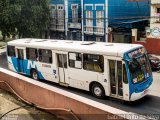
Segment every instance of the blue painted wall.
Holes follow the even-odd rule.
[[[150,16],[150,4],[149,0],[144,2],[145,1],[139,2],[132,2],[128,0],[108,0],[108,8],[109,22],[109,26],[116,26],[116,24],[121,24],[125,27],[133,27],[129,23],[130,22],[138,20],[142,20],[142,18],[137,19],[137,17],[145,17]],[[126,24],[122,24],[122,23],[126,22],[127,22]]]
[[[84,25],[86,25],[86,10],[90,10],[93,11],[93,20],[94,18],[93,22],[93,26],[96,26],[96,18],[95,20],[96,16],[96,11],[99,10],[104,10],[104,19],[105,17],[106,19],[105,10],[105,0],[84,0]],[[97,6],[95,9],[95,4],[103,4],[104,6],[104,9],[103,8],[103,7]],[[93,4],[93,7],[89,6],[87,6],[85,7],[86,4]]]
[[[130,18],[137,17],[141,17],[150,16],[150,4],[149,0],[144,2],[145,1],[139,2],[129,2],[129,0],[107,0],[108,2],[108,14],[109,22],[109,26],[110,26],[114,27],[113,26],[118,23],[119,24],[125,22],[129,22],[137,20],[137,18],[135,19],[128,19]],[[93,4],[93,6],[96,4],[104,4],[106,7],[105,0],[84,0],[84,5],[87,4]],[[96,10],[93,10],[93,18],[96,18]],[[86,18],[85,9],[84,11],[84,25],[85,23],[85,16]],[[90,7],[86,7],[87,10],[91,10],[91,8]],[[95,26],[96,20],[95,20],[93,25]],[[104,16],[105,18],[107,17],[105,16]],[[124,25],[125,27],[127,26],[125,25]],[[99,10],[101,9],[100,7]],[[123,18],[128,18],[126,19]],[[127,25],[129,25],[128,23]],[[130,25],[129,27],[131,27]]]
[[[72,12],[71,5],[74,4],[78,4],[78,18],[81,18],[81,0],[68,0],[68,22],[72,22]],[[63,4],[64,6],[64,0],[51,0],[50,4]]]
[[[72,9],[71,8],[72,4],[78,4],[78,18],[81,18],[81,0],[68,0],[68,18],[69,18],[68,22],[72,22],[72,18],[71,20],[72,16]]]
[[[104,9],[104,22],[107,18],[108,20],[108,27],[112,27],[112,28],[117,27],[130,28],[130,30],[133,26],[133,23],[136,23],[136,21],[141,21],[145,19],[146,19],[146,17],[150,16],[150,4],[149,0],[138,2],[132,2],[128,0],[83,0],[84,2],[84,27],[86,24],[86,10],[92,10],[93,12],[93,26],[96,26],[96,10],[103,10],[100,7],[95,9],[95,4],[103,4],[105,6]],[[85,7],[86,4],[92,4],[93,6],[93,11],[91,7]],[[106,23],[105,21],[104,23],[105,32],[107,28],[106,26]],[[108,16],[106,16],[106,9],[108,12]],[[108,2],[107,4],[105,3],[106,1]],[[108,5],[108,6],[105,5],[109,4]],[[97,37],[94,35],[93,35],[93,36]]]
[[[51,4],[64,4],[64,0],[51,0],[50,3]]]
[[[66,21],[68,19],[68,23],[66,24],[68,24],[68,28],[65,29],[63,36],[65,36],[62,38],[69,39],[81,40],[81,34],[80,36],[81,30],[81,20],[80,22],[81,16],[81,0],[67,0],[68,4],[67,8],[68,7],[67,11],[65,11],[65,17]],[[78,25],[76,23],[75,26],[77,25],[78,26],[78,28],[74,27],[74,24],[69,24],[72,23],[72,7],[71,9],[72,4],[77,4],[78,6],[78,13],[79,23]],[[65,0],[51,0],[50,4],[54,4],[55,5],[59,4],[64,5],[64,10],[66,10],[65,5]],[[69,28],[69,25],[71,25],[73,26]],[[68,13],[68,18],[67,17],[66,13]],[[55,34],[58,35],[58,34],[59,33]],[[67,33],[67,36],[65,35]],[[76,37],[77,36],[79,37]]]

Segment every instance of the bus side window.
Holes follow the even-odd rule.
[[[26,48],[26,55],[27,59],[34,61],[37,61],[38,59],[38,54],[37,49],[33,48]]]
[[[12,57],[16,57],[15,52],[15,47],[13,46],[7,46],[7,52],[8,56]]]
[[[126,84],[128,84],[128,80],[127,75],[125,64],[123,64],[123,82]]]
[[[83,68],[86,70],[98,72],[102,73],[103,71],[104,73],[104,57],[101,55],[86,54],[83,54]]]
[[[69,65],[71,68],[75,68],[80,69],[82,68],[82,54],[80,53],[71,53],[70,51],[69,56]]]
[[[50,50],[44,49],[40,49],[38,50],[39,54],[39,61],[42,62],[51,64],[52,62],[52,51]]]

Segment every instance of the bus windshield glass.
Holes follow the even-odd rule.
[[[130,60],[128,63],[129,68],[131,76],[132,81],[134,84],[142,82],[146,80],[147,80],[148,77],[151,76],[152,73],[151,72],[150,66],[148,58],[146,54],[146,51],[144,47],[141,47],[129,52],[128,55],[128,56]]]
[[[133,58],[132,61],[129,62],[129,68],[131,75],[132,80],[134,84],[142,82],[146,80],[147,80],[148,77],[151,76],[151,70],[149,65],[148,56],[147,58],[146,54],[142,55],[142,56],[137,58]]]

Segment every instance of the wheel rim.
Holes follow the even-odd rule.
[[[102,91],[101,88],[97,87],[95,87],[94,90],[94,94],[97,96],[101,96],[102,95]]]
[[[38,76],[36,72],[33,72],[33,79],[37,80],[38,78]]]

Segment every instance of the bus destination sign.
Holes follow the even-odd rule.
[[[137,49],[128,53],[128,57],[130,58],[134,58],[144,54],[145,53],[145,49],[144,48],[141,48]]]

